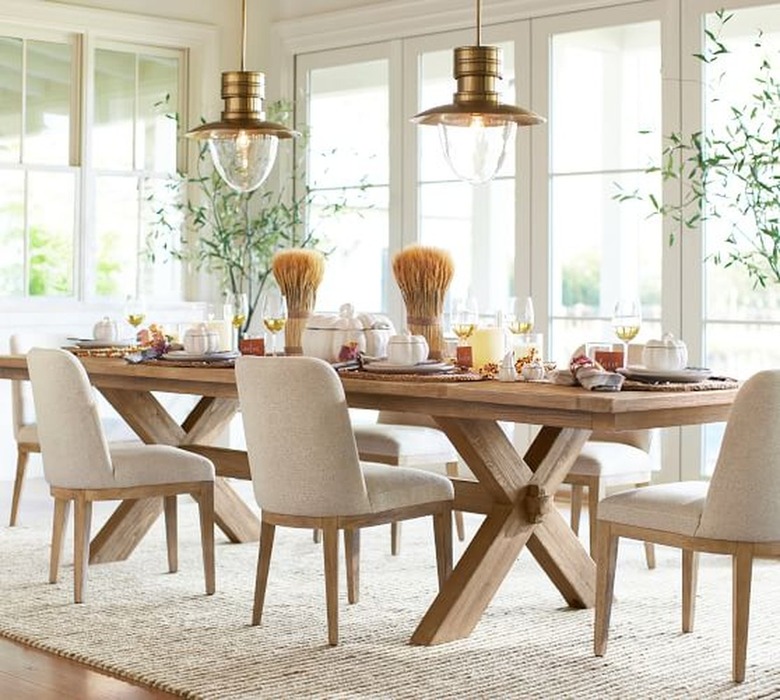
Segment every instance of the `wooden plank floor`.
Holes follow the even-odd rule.
[[[126,682],[97,671],[77,662],[0,638],[0,700],[108,700],[162,700],[178,696]],[[39,527],[48,532],[51,527],[52,502],[45,481],[33,478],[26,480],[20,506],[19,522],[25,526]],[[7,525],[10,509],[11,482],[0,482],[0,522]],[[97,520],[93,524],[98,528],[102,513],[99,509],[96,513]],[[110,511],[105,509],[106,516]]]

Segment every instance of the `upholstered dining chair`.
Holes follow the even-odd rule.
[[[326,602],[329,644],[338,645],[338,533],[343,529],[347,562],[348,601],[352,604],[358,600],[360,528],[432,514],[439,585],[449,576],[452,564],[451,518],[453,486],[445,476],[417,470],[359,461],[343,387],[334,369],[326,361],[311,357],[241,357],[236,361],[236,375],[254,493],[261,510],[261,530],[252,624],[261,622],[276,526],[318,529],[323,533]]]
[[[188,492],[199,504],[202,550],[207,595],[215,591],[214,533],[214,466],[207,458],[171,446],[135,444],[108,445],[97,410],[96,400],[86,372],[76,357],[62,349],[32,348],[27,354],[45,476],[55,501],[49,581],[56,583],[70,503],[74,501],[74,602],[81,603],[85,599],[92,506],[93,501],[162,497],[164,501],[169,572],[175,572],[178,567],[176,495]]]
[[[653,433],[650,429],[630,431],[594,431],[570,470],[563,482],[571,485],[571,501],[570,524],[575,533],[579,533],[584,487],[588,493],[589,547],[592,558],[596,556],[596,526],[599,504],[609,487],[638,487],[648,485],[657,466],[650,455]],[[653,543],[645,542],[645,554],[648,568],[655,569],[655,551]]]
[[[730,555],[732,559],[732,675],[735,682],[744,681],[748,633],[752,565],[754,557],[777,557],[780,553],[780,434],[776,427],[780,418],[780,370],[768,370],[754,374],[739,390],[728,419],[717,462],[710,482],[693,481],[654,485],[609,496],[600,502],[597,529],[597,583],[594,640],[594,651],[597,656],[605,655],[612,606],[619,538],[626,537],[680,548],[682,552],[682,631],[690,633],[693,629],[699,552]]]
[[[28,381],[11,381],[13,434],[17,445],[17,460],[15,478],[13,488],[9,525],[13,527],[17,523],[22,490],[30,454],[41,452],[33,404],[32,391]],[[64,338],[51,334],[29,332],[12,334],[9,339],[9,350],[11,354],[24,354],[33,347],[57,347],[63,344]],[[106,437],[109,442],[138,442],[138,438],[124,421],[117,416],[101,418]]]
[[[375,423],[365,424],[354,424],[353,429],[360,460],[435,471],[443,468],[447,476],[457,477],[459,473],[458,453],[444,433],[429,415],[382,410],[378,412]],[[400,551],[401,523],[393,522],[391,526],[391,553],[396,556]],[[458,539],[464,542],[465,532],[463,513],[455,510],[453,514]]]

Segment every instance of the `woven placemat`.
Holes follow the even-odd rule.
[[[370,380],[394,380],[424,382],[457,382],[480,381],[488,378],[473,372],[464,372],[460,371],[435,374],[419,374],[411,373],[407,374],[399,373],[387,373],[371,372],[359,370],[340,370],[339,374],[346,377]]]
[[[703,391],[729,389],[734,389],[739,388],[740,384],[739,380],[728,378],[717,379],[709,379],[699,382],[682,383],[678,382],[649,383],[626,379],[622,385],[622,391],[628,391],[682,392]]]
[[[172,360],[162,360],[154,358],[143,360],[135,364],[153,365],[161,367],[178,367],[201,368],[233,368],[235,365],[235,359],[215,361]]]

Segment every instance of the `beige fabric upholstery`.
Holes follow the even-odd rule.
[[[588,441],[583,448],[570,473],[583,475],[600,476],[607,486],[614,478],[616,484],[634,484],[649,481],[652,472],[656,467],[652,459],[646,450],[619,442]]]
[[[128,444],[109,447],[97,411],[96,399],[85,370],[79,361],[69,352],[57,349],[32,348],[28,353],[27,360],[31,378],[46,480],[51,486],[76,489],[101,489],[136,485],[214,480],[213,464],[204,457],[167,446]]]
[[[628,525],[673,532],[685,535],[694,535],[699,525],[707,492],[707,482],[682,482],[654,485],[627,491],[605,498],[599,504],[598,518]]]
[[[453,498],[453,487],[447,478],[439,475],[383,465],[371,465],[364,473],[361,469],[342,385],[334,369],[321,359],[307,357],[242,357],[237,360],[236,370],[251,472],[257,501],[262,509],[299,516],[329,516],[379,512],[386,509],[389,499],[403,499],[406,505]],[[403,496],[391,496],[388,492],[404,484]]]
[[[381,455],[401,466],[410,466],[443,465],[450,462],[457,462],[458,458],[457,452],[442,431],[434,428],[409,425],[383,424],[378,423],[373,425],[355,425],[354,431],[358,452],[364,455]]]

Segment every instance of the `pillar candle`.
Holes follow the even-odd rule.
[[[487,327],[476,329],[470,339],[470,343],[472,347],[474,367],[479,368],[489,363],[494,363],[499,364],[503,358],[505,350],[505,332],[503,328],[497,327]]]

